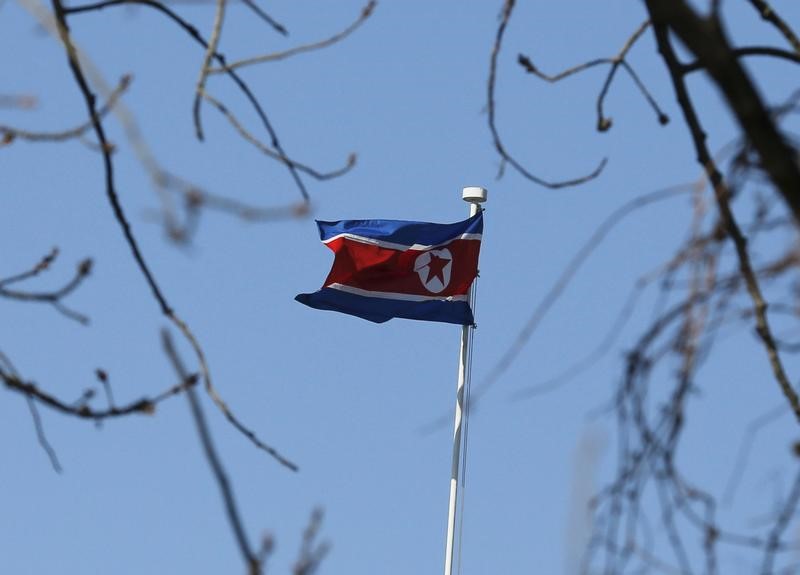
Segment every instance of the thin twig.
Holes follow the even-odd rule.
[[[305,202],[295,203],[283,206],[273,206],[265,207],[253,206],[227,197],[215,195],[201,190],[192,190],[187,198],[189,202],[232,215],[248,222],[259,221],[276,221],[306,217],[310,212],[309,204]]]
[[[748,424],[743,435],[738,451],[735,462],[727,481],[722,500],[726,504],[732,502],[743,476],[752,446],[757,434],[767,425],[777,421],[780,416],[787,413],[786,404],[782,403],[778,406],[773,408],[759,416]]]
[[[627,216],[646,206],[690,192],[694,188],[694,184],[685,184],[656,191],[633,199],[616,210],[597,227],[589,239],[572,258],[556,281],[546,293],[512,343],[490,370],[473,395],[476,401],[488,392],[512,364],[549,311],[562,295],[574,276],[591,254],[600,246],[607,235]]]
[[[503,375],[512,365],[524,348],[546,315],[562,295],[574,276],[593,252],[600,246],[605,238],[625,217],[650,204],[690,192],[697,184],[684,184],[652,192],[633,199],[620,207],[607,217],[595,230],[589,239],[576,253],[562,271],[560,276],[537,305],[529,318],[514,340],[490,369],[488,373],[471,394],[471,409],[475,410],[484,396],[498,383]],[[451,416],[443,414],[420,427],[420,432],[426,434],[440,428],[448,423]],[[560,384],[561,378],[572,376],[571,372],[557,376],[558,380],[549,380],[532,394],[548,391],[551,387]],[[583,361],[594,361],[594,356]],[[575,369],[582,369],[582,362]],[[623,315],[627,312],[623,308]],[[524,395],[525,389],[520,393]]]
[[[26,395],[26,401],[30,411],[37,437],[38,442],[47,455],[53,469],[60,474],[63,470],[56,453],[45,433],[42,420],[33,398],[29,395]],[[4,353],[0,351],[0,360],[5,366],[5,368],[0,367],[0,378],[4,381],[7,379],[18,379],[19,375],[11,361]]]
[[[28,292],[9,289],[0,285],[0,296],[23,301],[36,301],[52,303],[65,297],[77,289],[85,278],[90,274],[92,266],[92,260],[87,259],[80,262],[76,268],[73,278],[60,288],[56,290],[48,292]]]
[[[788,24],[770,5],[766,0],[749,0],[751,6],[758,11],[762,18],[772,24],[784,37],[798,54],[800,54],[800,39]]]
[[[93,127],[92,121],[90,120],[73,128],[61,131],[53,132],[38,132],[30,131],[3,125],[0,125],[0,138],[9,143],[14,140],[23,140],[31,142],[49,142],[56,143],[79,137],[89,130]],[[130,86],[131,80],[131,75],[124,75],[118,85],[112,92],[106,102],[98,111],[99,117],[104,117],[113,109],[122,93]]]
[[[202,95],[205,91],[205,86],[209,73],[209,67],[212,59],[217,52],[217,47],[220,40],[224,19],[227,0],[217,0],[214,21],[211,34],[208,41],[198,79],[193,107],[193,116],[197,139],[203,141],[204,137],[200,113],[202,100]]]
[[[609,352],[621,333],[624,327],[633,314],[638,299],[645,285],[643,281],[637,281],[624,303],[611,327],[594,350],[556,375],[544,381],[519,389],[510,395],[511,400],[527,400],[560,389],[579,375],[592,367]]]
[[[40,414],[32,397],[27,394],[26,399],[33,421],[39,443],[47,455],[54,471],[58,473],[62,473],[63,469],[58,459],[57,454],[45,434]]]
[[[49,253],[44,256],[30,269],[18,274],[0,280],[0,289],[5,288],[6,286],[32,278],[44,271],[48,269],[51,264],[56,260],[59,254],[58,248],[54,246]]]
[[[115,408],[115,403],[108,375],[106,371],[99,368],[95,370],[95,374],[104,389],[108,403],[110,408]]]
[[[4,370],[0,369],[0,378],[8,389],[34,399],[38,402],[65,415],[73,416],[78,418],[99,421],[127,416],[134,414],[152,415],[155,411],[157,405],[169,398],[185,391],[187,385],[181,384],[174,386],[151,398],[145,397],[121,406],[111,406],[105,409],[94,409],[85,402],[74,403],[61,400],[41,389],[32,382],[27,382]]]
[[[272,148],[280,153],[282,162],[287,168],[304,201],[309,201],[310,197],[295,165],[283,149],[276,132],[264,109],[249,87],[235,71],[226,70],[226,72],[253,107],[270,138]],[[65,9],[65,14],[73,14],[97,11],[105,8],[130,4],[148,6],[162,13],[179,26],[207,51],[209,44],[200,34],[196,28],[163,4],[155,0],[103,0],[99,2]],[[223,66],[227,63],[225,57],[216,51],[213,55],[214,60]]]
[[[115,187],[113,165],[110,151],[107,149],[105,132],[95,106],[95,98],[84,76],[71,39],[66,21],[66,14],[89,10],[97,10],[107,6],[123,4],[119,1],[105,2],[90,8],[82,7],[66,11],[60,0],[52,0],[57,21],[59,25],[59,34],[67,52],[69,64],[78,85],[83,95],[99,141],[103,149],[102,153],[106,177],[106,194],[131,252],[163,314],[178,328],[193,348],[201,367],[206,391],[231,424],[235,427],[255,445],[274,457],[277,461],[289,469],[296,470],[296,466],[282,456],[273,448],[262,442],[253,432],[239,421],[222,399],[213,385],[204,352],[197,339],[184,320],[177,315],[166,299],[142,254],[121,204]],[[135,3],[155,7],[178,22],[201,44],[208,46],[202,39],[193,27],[186,28],[186,23],[158,2],[141,0]],[[240,81],[239,86],[252,97],[252,92]],[[215,51],[213,57],[222,59]],[[290,166],[290,170],[296,175],[296,170]],[[257,101],[253,98],[254,103],[260,111]],[[231,77],[235,77],[235,72],[230,72]]]
[[[330,545],[326,542],[317,543],[317,539],[324,515],[321,509],[316,509],[312,512],[309,523],[304,531],[298,558],[295,563],[292,569],[292,575],[313,575],[330,549]]]
[[[603,109],[605,100],[616,73],[620,66],[630,75],[639,90],[656,113],[660,123],[663,125],[669,122],[668,116],[664,113],[638,75],[626,60],[627,55],[631,49],[642,36],[650,25],[650,20],[645,20],[629,37],[617,55],[610,58],[601,58],[592,60],[567,69],[554,75],[549,75],[542,72],[535,66],[529,57],[522,54],[518,55],[518,63],[529,73],[551,83],[556,83],[564,79],[600,65],[608,65],[609,69],[606,78],[597,98],[597,131],[607,131],[612,125],[612,119],[605,116]]]
[[[163,313],[168,316],[172,314],[172,310],[160,289],[153,275],[145,261],[120,202],[115,188],[113,163],[110,150],[101,119],[96,108],[96,97],[92,92],[84,75],[74,46],[71,39],[69,28],[66,21],[66,12],[61,0],[52,0],[53,8],[58,26],[58,32],[67,54],[68,63],[77,84],[84,98],[88,113],[92,121],[92,125],[101,147],[105,172],[106,196],[112,207],[116,219],[122,228],[123,234],[135,260],[146,280]]]
[[[26,302],[46,303],[51,305],[58,311],[67,317],[85,325],[90,321],[87,316],[69,308],[62,301],[79,287],[90,273],[92,268],[92,259],[85,259],[78,264],[74,275],[68,282],[61,287],[53,291],[39,292],[26,291],[19,289],[10,289],[6,286],[19,283],[34,277],[49,267],[58,255],[58,250],[55,248],[28,271],[0,280],[0,297]]]
[[[781,537],[783,533],[787,528],[794,515],[800,501],[800,473],[798,473],[795,478],[794,484],[783,505],[780,513],[768,536],[764,559],[761,571],[762,575],[772,575],[775,556],[775,552],[780,548]]]
[[[732,54],[737,58],[749,57],[754,56],[767,57],[781,59],[796,63],[800,63],[800,53],[796,53],[776,48],[764,46],[751,46],[749,47],[736,48],[731,50]],[[699,61],[695,61],[690,63],[682,65],[682,70],[687,73],[703,70],[705,66]]]
[[[257,447],[270,455],[279,463],[288,469],[295,472],[299,470],[298,466],[280,453],[273,447],[265,443],[250,429],[241,422],[235,415],[219,394],[213,385],[205,354],[195,336],[182,319],[176,316],[172,316],[172,320],[193,348],[198,360],[207,393],[229,422]]]
[[[347,173],[355,166],[357,158],[355,154],[351,153],[343,167],[327,172],[321,172],[305,164],[287,158],[280,153],[270,148],[265,144],[256,138],[252,133],[248,131],[226,106],[206,92],[203,92],[203,98],[211,104],[221,113],[244,139],[250,143],[267,156],[278,161],[291,163],[297,170],[307,174],[320,181],[339,177]]]
[[[753,81],[735,55],[725,32],[722,22],[717,19],[703,17],[683,0],[647,0],[646,4],[652,20],[663,29],[656,34],[657,38],[666,34],[665,29],[674,33],[701,64],[722,94],[742,130],[760,159],[761,167],[791,210],[796,221],[800,224],[800,196],[797,192],[800,187],[800,165],[797,161],[797,151],[786,138],[776,124]],[[670,76],[680,75],[681,65],[675,55],[670,70]]]
[[[314,51],[326,48],[345,39],[361,26],[369,17],[373,12],[377,4],[377,0],[371,0],[362,9],[357,19],[346,28],[340,32],[326,39],[319,41],[294,47],[288,50],[266,54],[239,60],[217,67],[211,68],[208,74],[216,74],[223,73],[240,68],[257,64],[283,60],[297,55]]]
[[[508,163],[524,177],[537,184],[550,189],[556,189],[574,186],[587,182],[599,176],[608,161],[604,158],[591,173],[577,178],[555,182],[542,179],[529,171],[513,157],[507,151],[500,137],[496,124],[496,107],[495,96],[498,58],[501,50],[504,35],[514,7],[515,0],[506,0],[501,13],[500,21],[491,53],[489,75],[487,86],[487,107],[489,128],[492,135],[494,147],[504,163]]]
[[[168,331],[162,330],[162,344],[165,351],[181,381],[186,384],[187,396],[191,411],[205,455],[222,495],[228,520],[240,551],[248,568],[248,573],[252,575],[261,573],[261,566],[258,558],[251,548],[235,500],[232,487],[215,447],[203,413],[201,404],[190,381],[197,381],[197,375],[189,374],[178,355]]]
[[[693,141],[698,161],[704,169],[713,188],[723,225],[735,248],[741,273],[754,306],[756,330],[762,341],[775,378],[781,390],[796,416],[800,421],[800,398],[790,382],[786,373],[772,333],[766,311],[767,304],[762,295],[758,280],[753,270],[747,248],[747,241],[742,233],[730,207],[729,200],[731,194],[705,143],[705,134],[688,92],[678,59],[669,40],[666,25],[654,17],[654,27],[657,44],[669,71],[679,104],[682,110]],[[648,8],[655,17],[654,7],[661,0],[647,0]]]
[[[288,35],[287,29],[258,6],[254,0],[242,0],[248,8],[249,8],[257,15],[279,33],[285,36]]]

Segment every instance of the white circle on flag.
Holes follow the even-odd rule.
[[[450,284],[452,264],[452,254],[447,248],[426,251],[416,258],[414,265],[414,271],[416,271],[424,287],[431,293],[438,293],[444,290]]]

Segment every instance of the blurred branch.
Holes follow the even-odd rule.
[[[3,125],[0,125],[0,139],[5,145],[17,139],[33,142],[60,142],[79,137],[92,128],[93,125],[91,120],[80,125],[67,130],[55,132],[36,132],[24,130]],[[98,116],[103,117],[107,115],[112,108],[116,105],[117,101],[124,91],[130,86],[131,80],[131,75],[125,75],[121,79],[118,85],[110,95],[106,102],[98,111]]]
[[[776,421],[783,415],[788,413],[786,403],[781,403],[780,405],[764,413],[749,423],[746,428],[739,447],[734,465],[727,481],[722,500],[726,504],[730,504],[733,500],[744,473],[752,446],[756,436],[764,427]]]
[[[162,330],[162,343],[164,350],[172,364],[181,381],[186,384],[187,396],[192,414],[205,455],[222,495],[228,520],[233,532],[241,554],[247,566],[249,575],[259,575],[262,571],[262,567],[258,557],[251,548],[238,510],[230,481],[214,446],[213,441],[204,416],[200,402],[193,388],[193,383],[199,379],[197,375],[188,373],[176,351],[168,330]]]
[[[595,230],[566,266],[559,277],[546,293],[512,343],[490,370],[488,374],[473,393],[473,401],[477,401],[494,385],[513,363],[546,315],[563,294],[565,290],[584,263],[601,244],[607,235],[623,220],[631,214],[646,206],[690,192],[695,184],[684,184],[645,194],[626,203],[609,215]]]
[[[235,116],[224,105],[209,94],[204,92],[202,96],[207,101],[213,105],[229,122],[240,135],[244,139],[270,158],[284,162],[289,162],[298,170],[318,180],[326,180],[339,177],[347,173],[355,166],[357,158],[355,154],[351,153],[348,157],[346,164],[342,167],[329,172],[321,172],[302,163],[290,159],[271,149],[259,140],[247,130]]]
[[[64,7],[61,0],[52,0],[59,35],[67,53],[68,63],[77,84],[83,96],[98,139],[101,145],[106,184],[106,195],[134,259],[150,288],[151,292],[161,311],[182,333],[193,349],[200,364],[206,391],[229,422],[255,445],[272,456],[280,463],[289,469],[296,470],[296,466],[283,457],[273,448],[263,443],[254,432],[242,424],[222,399],[213,385],[204,352],[196,337],[187,324],[174,310],[169,304],[145,260],[120,202],[115,186],[113,164],[101,118],[98,116],[95,97],[88,85],[75,50],[66,21],[67,12]],[[166,14],[171,12],[162,6],[158,5]],[[156,2],[146,2],[147,5],[156,5]]]
[[[304,217],[310,213],[309,204],[302,202],[281,206],[273,206],[263,207],[250,205],[224,196],[215,195],[199,189],[193,189],[188,191],[185,198],[190,212],[200,207],[208,208],[221,212],[227,213],[244,221],[250,222],[259,221],[277,221]]]
[[[59,461],[56,453],[46,436],[40,414],[32,397],[26,395],[26,401],[29,408],[39,444],[45,452],[48,457],[53,470],[57,473],[61,473],[63,469]],[[0,379],[4,379],[4,374],[14,378],[19,379],[19,375],[11,361],[1,350],[0,353]]]
[[[773,566],[776,552],[780,547],[781,537],[788,526],[790,521],[793,517],[800,502],[800,473],[797,473],[791,490],[783,504],[781,511],[772,529],[769,534],[765,550],[762,573],[766,575],[773,572]]]
[[[800,54],[800,39],[792,29],[786,22],[770,5],[766,0],[748,0],[752,7],[757,10],[763,19],[773,25],[783,36],[798,54]]]
[[[361,26],[369,17],[373,12],[377,4],[377,0],[370,0],[367,4],[361,11],[358,18],[346,28],[340,32],[326,39],[316,42],[302,45],[286,50],[243,59],[217,67],[208,69],[208,74],[217,74],[252,65],[283,60],[301,54],[323,49],[335,44],[345,39]]]
[[[202,98],[209,72],[209,66],[213,57],[217,52],[217,48],[221,34],[227,0],[217,0],[214,21],[211,35],[205,48],[205,53],[199,76],[197,83],[193,109],[193,115],[196,133],[197,138],[202,141],[204,138],[200,113]]]
[[[704,573],[719,574],[718,548],[723,545],[765,553],[766,573],[772,573],[772,555],[797,548],[795,540],[783,537],[798,501],[793,495],[781,504],[766,538],[725,530],[716,519],[717,500],[708,493],[688,483],[677,469],[678,447],[687,424],[690,398],[698,389],[695,379],[700,364],[708,355],[716,333],[727,317],[747,326],[754,318],[762,345],[767,349],[773,373],[783,391],[786,380],[767,318],[761,285],[784,278],[788,272],[796,271],[796,246],[753,264],[745,241],[752,243],[760,233],[777,230],[793,232],[793,219],[772,216],[769,205],[759,201],[754,202],[752,219],[743,227],[734,218],[731,203],[736,197],[705,146],[703,130],[684,85],[684,76],[662,27],[654,25],[658,45],[670,73],[699,158],[714,193],[718,211],[704,232],[701,223],[706,212],[701,195],[696,195],[692,234],[663,269],[662,295],[680,291],[682,300],[659,313],[628,353],[624,377],[613,399],[619,432],[619,467],[614,481],[594,501],[595,533],[588,548],[585,573],[604,563],[606,573],[613,574],[632,571],[631,562],[642,560],[640,538],[636,528],[645,509],[659,509],[662,529],[659,536],[673,557],[668,561],[657,558],[661,566],[677,562],[678,573],[696,572],[693,565],[699,557],[705,561]],[[649,393],[650,381],[656,366],[663,366],[669,356],[676,364],[673,387]],[[750,306],[743,312],[726,313],[735,294],[749,297]],[[736,257],[734,269],[719,270],[731,250]],[[794,306],[776,305],[770,311],[795,314]],[[733,474],[741,474],[744,463],[741,451]],[[689,276],[675,281],[678,270]],[[736,166],[738,153],[730,161]]]
[[[797,152],[786,140],[776,126],[751,79],[739,62],[728,40],[719,18],[699,16],[684,0],[647,0],[646,5],[656,28],[656,36],[663,56],[664,45],[668,40],[667,31],[674,32],[682,42],[697,58],[700,65],[711,77],[724,96],[739,124],[760,157],[762,167],[793,212],[796,221],[800,223],[800,168],[797,158]],[[682,78],[682,68],[674,55],[668,64],[674,84],[676,76]],[[703,141],[705,135],[701,133],[697,135]]]
[[[278,152],[281,161],[287,168],[301,195],[306,202],[310,201],[310,197],[297,169],[283,149],[272,124],[262,106],[249,87],[234,70],[226,70],[225,72],[231,79],[252,106],[261,121],[262,125],[269,135],[272,148]],[[155,0],[105,0],[95,3],[67,8],[64,14],[76,14],[97,11],[110,7],[125,5],[141,5],[150,7],[161,13],[171,20],[187,33],[195,42],[202,46],[207,52],[210,44],[203,38],[195,27],[163,4]],[[226,63],[225,56],[215,51],[212,56],[215,61],[224,66]]]
[[[169,238],[181,243],[190,239],[197,221],[198,209],[202,206],[223,206],[221,210],[231,213],[244,213],[246,219],[264,221],[287,216],[291,211],[279,209],[277,213],[271,208],[251,207],[232,199],[228,200],[219,196],[220,202],[212,201],[200,204],[194,202],[198,195],[211,198],[211,194],[200,191],[200,187],[171,174],[161,166],[147,147],[132,116],[126,112],[121,116],[126,132],[141,162],[148,171],[161,198],[163,222]],[[248,130],[230,114],[227,107],[220,111],[229,119],[240,134],[272,158],[286,165],[305,203],[310,202],[309,194],[298,174],[302,172],[318,180],[327,180],[347,173],[355,165],[355,154],[351,155],[343,168],[329,172],[322,172],[289,158],[281,146],[271,123],[260,103],[243,79],[234,72],[225,70],[256,112],[271,141],[271,148],[262,143]],[[209,44],[193,25],[162,3],[151,0],[110,0],[92,4],[65,8],[65,15],[78,14],[96,11],[109,7],[125,5],[142,5],[156,10],[176,24],[207,52]],[[173,193],[180,195],[187,210],[184,225],[180,222],[171,199]],[[215,51],[211,58],[224,67],[225,57]],[[241,204],[239,209],[228,209],[234,204]]]
[[[599,176],[608,161],[604,158],[595,170],[588,174],[577,178],[555,182],[542,179],[529,171],[507,151],[501,139],[496,123],[496,111],[495,96],[498,60],[502,45],[504,35],[515,4],[515,0],[505,0],[501,13],[500,20],[491,54],[489,74],[487,85],[487,100],[488,122],[494,145],[504,164],[507,163],[525,178],[546,188],[555,189],[574,186],[587,182]]]
[[[603,242],[609,233],[626,217],[649,205],[691,192],[699,183],[674,186],[639,196],[619,207],[598,225],[590,237],[573,256],[563,270],[558,278],[535,307],[531,315],[514,339],[472,392],[470,400],[470,409],[475,410],[482,399],[498,382],[519,356],[543,320],[562,295],[584,263]],[[519,391],[514,397],[518,399],[547,392],[556,388],[597,360],[611,343],[631,312],[635,298],[635,290],[623,308],[610,332],[597,349],[556,377],[542,383]],[[422,426],[421,433],[428,433],[445,425],[450,421],[450,415],[444,414]]]
[[[267,453],[283,466],[292,471],[298,471],[298,466],[278,452],[276,449],[260,440],[254,432],[240,421],[229,407],[223,400],[212,383],[210,372],[204,352],[195,336],[182,319],[174,315],[170,319],[178,328],[192,347],[198,360],[206,391],[212,400],[228,421],[232,425],[258,448]]]
[[[37,104],[37,100],[35,97],[28,95],[0,94],[0,108],[7,108],[28,110],[35,108]]]
[[[776,48],[764,46],[752,46],[732,49],[732,53],[735,57],[739,58],[755,56],[767,57],[781,59],[796,63],[800,63],[800,54],[799,54]],[[681,65],[682,70],[686,73],[703,70],[705,69],[703,63],[699,61]]]
[[[682,110],[693,141],[698,161],[705,170],[713,189],[724,228],[734,244],[741,273],[753,302],[756,319],[756,329],[762,341],[776,380],[796,416],[800,421],[800,398],[788,379],[771,330],[766,312],[767,305],[752,267],[747,249],[747,242],[739,227],[729,204],[731,193],[707,148],[705,134],[689,95],[677,57],[669,40],[667,25],[658,20],[659,10],[665,10],[665,5],[662,0],[647,0],[647,5],[654,19],[654,29],[659,50],[669,71],[679,104]],[[800,187],[800,180],[793,194],[799,210],[795,212],[795,219],[800,218],[800,194],[795,193]],[[688,10],[681,0],[674,0],[676,7],[679,3]],[[686,17],[682,10],[678,10],[681,16]]]
[[[164,174],[168,178],[165,182],[166,189],[180,198],[184,214],[183,221],[179,221],[172,213],[166,223],[170,240],[180,243],[189,243],[197,230],[203,210],[212,210],[232,216],[246,222],[273,222],[304,218],[311,212],[309,204],[303,201],[277,206],[257,206],[228,197],[211,193],[173,176]],[[158,221],[168,216],[162,212],[155,211],[144,214]]]
[[[308,525],[304,531],[298,559],[292,569],[292,575],[313,575],[317,570],[322,561],[329,551],[330,546],[327,542],[317,543],[317,539],[324,515],[321,509],[315,509],[312,513]]]
[[[28,395],[26,401],[33,420],[38,442],[47,455],[53,469],[57,473],[62,473],[63,469],[58,458],[57,454],[46,436],[40,414],[36,405],[32,397]]]
[[[528,400],[561,388],[571,381],[577,376],[591,368],[611,350],[634,311],[639,297],[645,285],[644,281],[640,280],[636,282],[612,325],[595,349],[554,376],[538,383],[524,387],[513,392],[510,396],[512,400]]]
[[[119,99],[112,111],[119,120],[137,158],[148,174],[160,200],[164,226],[169,237],[174,238],[183,236],[178,224],[173,204],[170,186],[174,178],[162,167],[145,140],[133,114],[127,108],[123,100]],[[37,0],[20,0],[21,4],[35,16],[41,26],[60,41],[59,28],[51,12]],[[81,63],[93,86],[108,100],[112,92],[102,74],[85,51],[79,51],[73,39],[73,46],[79,55]],[[81,137],[81,141],[94,151],[102,152],[100,146]],[[65,13],[69,13],[70,8],[65,8]]]

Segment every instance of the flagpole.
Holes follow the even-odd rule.
[[[453,558],[455,531],[456,507],[458,492],[458,482],[461,448],[462,416],[464,412],[464,389],[467,371],[469,348],[468,344],[470,331],[474,326],[464,325],[462,329],[460,345],[453,442],[447,531],[445,565],[444,575],[453,575]],[[464,187],[462,193],[462,199],[470,204],[470,217],[476,215],[481,209],[480,204],[487,200],[487,191],[480,187]],[[468,304],[472,304],[470,296],[472,289],[468,293]]]

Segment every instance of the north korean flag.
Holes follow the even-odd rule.
[[[468,299],[469,289],[477,274],[479,252],[483,226],[483,213],[479,213],[469,219],[451,224],[444,224],[391,220],[346,220],[331,222],[317,221],[321,239],[335,254],[332,268],[322,288],[317,292],[295,296],[297,301],[317,309],[337,311],[380,323],[396,317],[468,325],[474,322]]]

